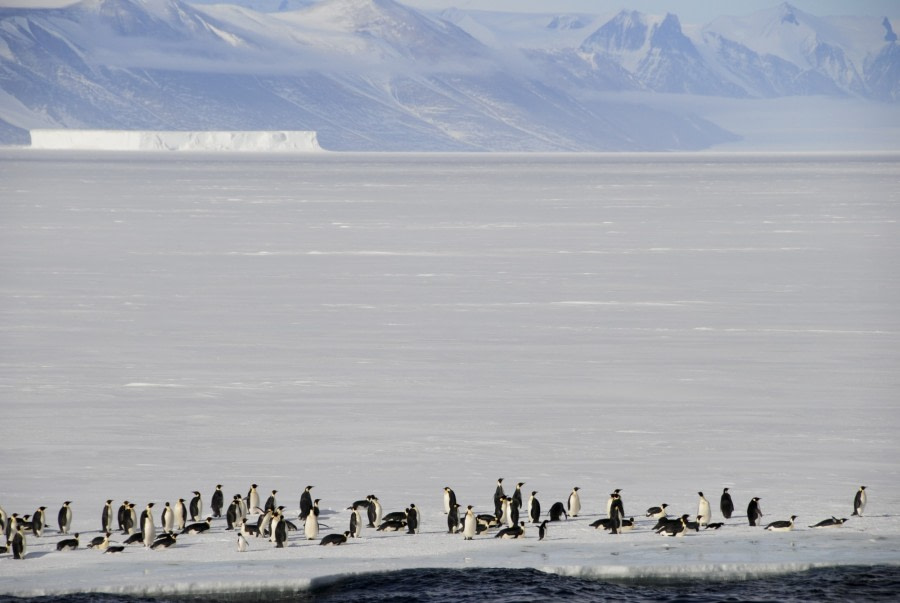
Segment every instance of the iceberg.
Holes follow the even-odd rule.
[[[287,152],[311,152],[322,151],[315,131],[149,131],[127,130],[35,129],[31,132],[31,147],[35,149],[56,150],[166,151],[190,151]]]

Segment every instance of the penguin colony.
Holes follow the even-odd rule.
[[[379,498],[372,494],[351,503],[348,529],[321,524],[320,499],[312,499],[312,486],[307,486],[300,496],[299,513],[289,512],[276,499],[279,490],[272,490],[262,507],[256,483],[251,485],[246,495],[234,494],[226,508],[222,486],[218,484],[211,498],[212,514],[205,516],[201,491],[194,491],[186,506],[186,499],[165,502],[157,522],[155,515],[156,502],[148,502],[137,515],[137,503],[125,500],[116,509],[111,498],[97,512],[100,534],[82,543],[79,532],[70,534],[74,512],[73,501],[64,501],[58,513],[58,535],[69,536],[57,542],[56,550],[60,552],[76,550],[83,547],[107,554],[122,553],[132,547],[158,551],[177,546],[188,538],[199,537],[213,529],[213,520],[225,521],[224,531],[233,533],[235,551],[245,552],[254,547],[268,546],[284,548],[290,540],[312,541],[324,546],[340,546],[363,536],[363,527],[383,532],[419,533],[423,524],[420,510],[413,502],[402,510],[384,513]],[[499,478],[494,491],[492,512],[477,513],[473,504],[463,509],[451,487],[444,487],[443,511],[447,518],[447,534],[461,534],[466,541],[481,537],[501,539],[522,539],[530,534],[540,540],[550,539],[551,523],[575,519],[582,510],[579,486],[572,489],[565,502],[554,501],[543,515],[537,491],[532,491],[523,510],[522,481],[517,484],[512,495],[507,495]],[[641,515],[646,529],[667,537],[683,537],[691,532],[721,529],[727,523],[711,521],[715,516],[710,503],[701,490],[695,513],[672,514],[667,503],[649,507]],[[48,536],[46,506],[40,506],[31,514],[8,513],[0,506],[0,525],[4,530],[5,546],[0,546],[0,555],[14,559],[26,559],[29,538],[40,539]],[[760,497],[752,497],[748,503],[746,515],[740,518],[734,516],[735,507],[729,488],[724,488],[719,501],[719,511],[723,519],[761,527],[768,531],[789,531],[794,529],[797,516],[764,523]],[[626,517],[621,488],[610,493],[599,519],[589,525],[616,535],[637,529],[635,516]],[[851,517],[862,517],[867,503],[866,486],[860,486],[854,497]],[[830,517],[807,526],[812,529],[841,527],[849,518]],[[319,538],[321,528],[336,530]]]

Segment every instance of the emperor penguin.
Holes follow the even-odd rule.
[[[699,497],[698,506],[698,522],[700,526],[707,526],[711,519],[711,511],[709,502],[704,496],[702,491],[698,493]]]
[[[32,520],[31,525],[33,534],[37,537],[41,537],[45,523],[45,516],[44,512],[46,508],[45,506],[41,506],[36,510],[32,516]]]
[[[646,516],[651,518],[660,519],[667,517],[667,510],[668,504],[664,503],[659,506],[654,506],[647,509]]]
[[[246,552],[249,548],[249,544],[246,538],[243,533],[238,532],[237,537],[237,552]]]
[[[863,516],[864,509],[867,503],[866,486],[860,486],[860,487],[854,497],[853,510],[852,516]]]
[[[611,509],[613,502],[616,497],[621,491],[621,489],[617,489],[612,493],[610,494],[607,503],[607,517],[612,517]]]
[[[517,539],[525,537],[525,522],[522,522],[518,525],[501,529],[495,536],[495,538],[508,539]]]
[[[247,502],[244,497],[239,494],[235,494],[234,498],[238,504],[238,508],[237,513],[239,519],[245,518],[249,513]]]
[[[530,496],[528,500],[528,515],[532,523],[539,523],[540,519],[541,509],[539,501],[536,497],[537,491],[532,491]]]
[[[548,520],[544,520],[540,525],[538,529],[539,531],[539,541],[544,540],[548,536],[549,530],[548,524],[549,522]]]
[[[348,509],[351,510],[349,526],[349,532],[351,537],[358,538],[361,536],[362,528],[362,520],[361,513],[358,506],[355,504]]]
[[[235,495],[233,498],[226,511],[226,531],[232,531],[238,522],[240,503],[239,504],[240,495]]]
[[[734,505],[728,487],[724,487],[720,500],[720,509],[725,519],[730,519],[734,510]]]
[[[270,510],[274,511],[277,507],[276,497],[277,491],[273,489],[270,495],[267,499],[265,504],[263,508],[264,511],[268,511]]]
[[[143,542],[146,547],[150,547],[154,542],[156,538],[156,528],[153,520],[152,509],[155,503],[149,502],[147,505],[145,510],[142,515],[142,524],[141,524],[143,536]]]
[[[501,502],[501,509],[500,524],[506,524],[508,528],[516,525],[516,523],[512,522],[511,517],[510,509],[511,505],[511,498],[504,496]]]
[[[477,520],[475,514],[474,514],[472,505],[468,505],[467,508],[464,520],[463,532],[464,540],[472,540],[477,532]]]
[[[94,548],[98,550],[103,551],[108,548],[110,543],[109,538],[112,532],[106,532],[101,536],[94,537],[91,541],[87,546],[87,548]]]
[[[249,514],[254,514],[259,513],[260,501],[259,494],[257,490],[257,484],[251,484],[247,497],[247,505]]]
[[[267,514],[271,514],[271,518],[269,530],[269,538],[270,542],[276,542],[276,535],[278,526],[282,519],[281,514],[280,508],[275,508],[275,509],[267,511]]]
[[[451,511],[452,507],[456,502],[456,496],[454,491],[447,485],[444,489],[444,494],[443,498],[444,506],[444,513],[448,515]]]
[[[447,517],[448,533],[453,534],[458,533],[460,529],[459,506],[455,501],[452,505]]]
[[[218,483],[211,499],[211,506],[213,514],[213,517],[217,518],[221,517],[224,504],[224,494],[222,491],[222,485]]]
[[[113,509],[112,505],[113,501],[112,499],[108,499],[105,504],[101,513],[101,532],[112,532]]]
[[[568,517],[566,513],[566,508],[561,501],[556,501],[551,507],[549,513],[549,517],[550,521],[560,521],[564,516],[567,521]]]
[[[187,516],[187,510],[185,504],[185,500],[180,497],[174,506],[175,530],[182,531],[185,527]]]
[[[189,503],[190,516],[192,521],[200,521],[203,511],[203,506],[201,493],[198,491],[193,491],[194,496]]]
[[[312,506],[306,517],[305,522],[304,533],[307,540],[313,540],[317,538],[319,530],[318,518],[319,512],[318,504],[321,499],[316,499],[312,502]]]
[[[502,503],[505,496],[502,484],[504,478],[500,477],[502,478],[498,478],[497,483],[493,497],[494,507],[494,513],[496,516],[500,516],[502,509]]]
[[[782,520],[769,523],[765,528],[766,530],[773,531],[791,531],[794,526],[794,522],[797,516],[793,515],[795,516],[791,516],[790,520]]]
[[[75,533],[73,538],[65,539],[57,543],[56,551],[61,551],[76,550],[79,545],[79,533]]]
[[[521,509],[523,504],[523,500],[521,488],[526,483],[522,482],[518,482],[515,490],[512,496],[513,503],[518,506],[519,509]]]
[[[419,534],[420,526],[421,519],[419,511],[412,502],[407,510],[407,533],[412,534]]]
[[[124,534],[129,533],[126,526],[129,503],[126,499],[119,507],[117,511],[117,517],[118,529]]]
[[[580,497],[578,493],[581,487],[574,487],[568,498],[568,515],[572,517],[577,517],[581,509]]]
[[[609,516],[610,532],[613,534],[619,534],[622,530],[624,519],[624,507],[620,496],[616,491],[612,495],[612,503],[609,509]]]
[[[763,516],[759,503],[760,497],[753,497],[748,506],[747,513],[748,521],[750,526],[758,526],[760,518]]]
[[[24,559],[27,553],[27,541],[24,528],[21,524],[17,524],[15,532],[11,535],[9,547],[12,550],[14,559]]]
[[[72,510],[70,506],[72,501],[65,501],[60,509],[58,513],[58,524],[60,533],[64,534],[68,534],[71,526],[72,518]]]
[[[135,503],[129,503],[126,514],[126,520],[127,534],[131,535],[135,534],[140,526],[138,522],[137,513],[135,509]]]
[[[284,548],[284,544],[287,539],[287,524],[280,511],[278,511],[276,516],[277,522],[273,530],[273,535],[276,548]]]
[[[313,508],[313,500],[311,496],[311,489],[315,486],[307,485],[300,497],[299,506],[300,512],[299,517],[301,520],[305,520]]]
[[[167,501],[161,515],[161,525],[164,532],[169,533],[173,532],[175,527],[175,522],[174,511],[171,506],[170,502]]]
[[[382,508],[377,498],[374,494],[371,494],[366,497],[369,504],[366,509],[367,513],[368,524],[367,527],[374,528],[381,522]]]
[[[521,505],[516,502],[515,498],[510,497],[509,502],[509,519],[512,525],[517,525],[519,522],[519,513]]]
[[[274,513],[270,510],[258,516],[257,523],[256,525],[259,536],[266,537],[271,536],[270,529],[271,523],[274,516]]]

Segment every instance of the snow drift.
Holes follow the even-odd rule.
[[[32,148],[41,149],[139,151],[236,151],[269,152],[300,152],[321,151],[315,131],[133,131],[111,130],[41,129],[31,130]]]

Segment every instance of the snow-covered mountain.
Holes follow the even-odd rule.
[[[0,9],[0,142],[24,142],[31,128],[316,130],[324,148],[339,150],[634,150],[701,149],[734,137],[700,115],[639,100],[660,93],[738,98],[767,98],[789,95],[836,95],[897,102],[900,59],[892,26],[888,18],[818,18],[785,4],[741,18],[718,18],[704,27],[685,31],[676,15],[653,16],[625,10],[610,18],[575,14],[519,15],[454,9],[433,14],[414,10],[394,0],[334,0],[278,2],[235,0],[232,5],[168,0],[86,0],[62,9]]]

